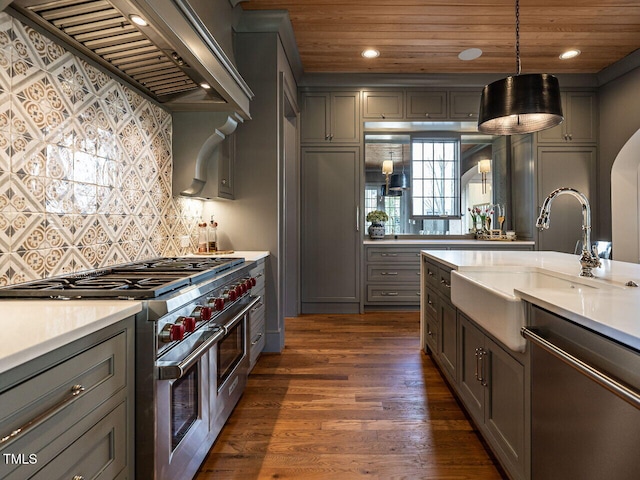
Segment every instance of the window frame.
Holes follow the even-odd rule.
[[[461,134],[449,132],[416,132],[411,134],[410,142],[411,144],[410,168],[411,182],[409,209],[410,218],[421,220],[435,220],[462,219],[461,207],[462,203],[460,170],[461,168]],[[416,179],[414,177],[414,162],[424,160],[415,160],[413,155],[414,149],[414,143],[433,143],[438,142],[451,142],[455,143],[454,154],[454,171],[453,175],[454,187],[454,210],[458,213],[449,215],[445,214],[422,215],[414,213],[414,198],[430,198],[428,197],[414,197],[414,187]],[[444,199],[449,197],[432,197]]]

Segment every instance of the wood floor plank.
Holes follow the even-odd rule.
[[[418,341],[419,314],[415,312],[393,312],[358,315],[307,315],[286,320],[286,346],[282,354],[266,354],[261,357],[249,379],[246,391],[204,462],[194,480],[252,480],[275,479],[317,480],[390,480],[399,479],[470,480],[499,480],[505,478],[455,399],[429,356],[420,352]]]

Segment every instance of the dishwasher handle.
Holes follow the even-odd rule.
[[[590,365],[577,358],[549,341],[541,336],[533,329],[526,327],[522,327],[521,331],[521,335],[525,338],[579,372],[608,390],[637,409],[640,409],[640,394],[630,388]]]

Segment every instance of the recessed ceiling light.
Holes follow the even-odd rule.
[[[581,51],[577,49],[572,49],[566,51],[561,54],[560,54],[559,58],[563,60],[574,58],[580,55]]]
[[[140,16],[136,14],[129,15],[129,19],[134,23],[139,26],[148,26],[148,24],[146,20],[145,20]]]
[[[375,58],[379,56],[380,54],[380,52],[378,50],[374,49],[365,49],[361,54],[363,57],[368,58]]]
[[[482,54],[483,53],[481,49],[477,48],[471,48],[464,50],[457,55],[460,60],[467,61],[473,60],[479,58]]]
[[[200,82],[200,87],[206,90],[210,89],[211,87],[208,83],[204,82],[202,82],[201,84]]]

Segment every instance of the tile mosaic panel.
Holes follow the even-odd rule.
[[[172,197],[172,121],[170,113],[112,78],[48,38],[5,13],[0,12],[0,286],[57,275],[88,270],[149,258],[182,254],[179,236],[193,234],[203,209],[203,201]]]

